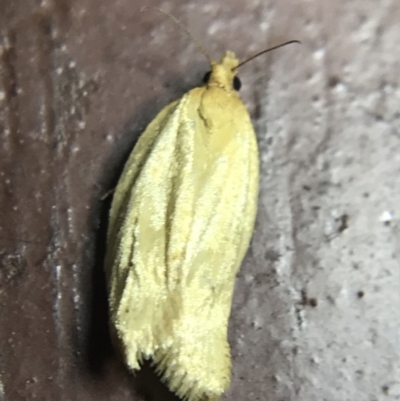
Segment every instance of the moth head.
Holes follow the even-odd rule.
[[[214,62],[206,52],[205,53],[211,64],[211,71],[205,75],[203,81],[210,86],[217,86],[229,91],[232,91],[232,89],[239,90],[241,86],[241,82],[237,76],[237,71],[240,67],[259,56],[271,51],[293,43],[302,43],[297,40],[292,40],[264,50],[248,58],[240,63],[233,52],[227,51],[225,55],[219,63]]]
[[[241,87],[241,83],[239,79],[236,74],[237,72],[237,68],[239,64],[238,60],[233,52],[227,51],[224,57],[218,62],[211,62],[211,71],[207,72],[202,80],[209,86],[216,86],[229,91],[233,90],[233,89],[238,91]]]

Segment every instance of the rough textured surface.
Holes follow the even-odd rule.
[[[302,39],[303,45],[284,48],[246,65],[241,71],[242,95],[252,114],[261,150],[261,191],[256,228],[251,246],[237,281],[230,328],[230,339],[234,360],[232,385],[224,400],[314,401],[400,400],[400,209],[400,60],[398,56],[400,5],[397,0],[282,1],[228,0],[217,2],[99,0],[15,1],[0,0],[0,123],[1,145],[0,168],[0,353],[1,374],[0,397],[7,401],[32,400],[111,400],[174,399],[146,367],[133,378],[111,350],[107,333],[102,265],[107,204],[99,198],[114,185],[126,157],[141,131],[161,107],[199,83],[208,66],[204,58],[172,23],[154,12],[139,13],[143,4],[161,6],[178,16],[217,58],[228,48],[244,58],[259,50],[288,39]]]

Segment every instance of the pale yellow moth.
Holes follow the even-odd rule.
[[[127,162],[114,194],[109,221],[107,254],[105,263],[108,286],[111,331],[130,369],[137,370],[142,359],[152,359],[162,377],[172,391],[188,401],[218,400],[229,384],[231,367],[230,350],[227,340],[227,328],[235,277],[249,244],[253,229],[257,205],[259,165],[256,138],[249,115],[233,86],[239,64],[235,54],[228,51],[218,64],[210,59],[211,69],[207,83],[190,91],[164,108],[144,131]],[[201,46],[195,43],[206,54]]]

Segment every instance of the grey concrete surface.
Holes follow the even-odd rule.
[[[107,334],[102,269],[105,217],[108,205],[99,198],[114,185],[126,157],[142,130],[163,106],[200,82],[208,63],[181,32],[158,13],[139,11],[143,5],[159,6],[175,14],[217,59],[228,48],[243,59],[262,49],[293,38],[304,44],[280,49],[244,66],[240,73],[243,86],[241,93],[254,121],[260,149],[261,173],[259,207],[253,240],[237,280],[229,332],[233,358],[232,386],[222,400],[315,401],[400,401],[400,143],[400,4],[397,0],[279,1],[235,0],[177,1],[80,0],[44,1],[0,0],[0,203],[0,399],[7,401],[30,400],[109,400],[176,399],[155,380],[148,366],[133,378],[112,352]]]

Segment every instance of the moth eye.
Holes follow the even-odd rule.
[[[211,71],[209,71],[204,75],[203,79],[203,83],[206,84],[208,83],[211,73]]]
[[[236,75],[233,80],[233,86],[236,91],[239,91],[241,87],[241,82],[240,80]]]

